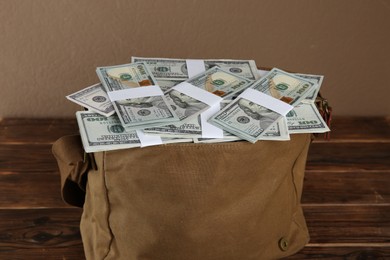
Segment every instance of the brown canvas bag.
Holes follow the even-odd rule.
[[[95,153],[85,157],[79,136],[67,136],[60,139],[53,145],[53,152],[57,160],[61,174],[62,194],[64,200],[71,205],[82,206],[81,233],[87,259],[166,260],[212,260],[279,259],[293,254],[302,249],[309,240],[309,235],[300,203],[307,155],[312,136],[311,134],[294,134],[289,141],[259,141],[254,144],[247,142],[238,142],[207,144],[182,143]]]

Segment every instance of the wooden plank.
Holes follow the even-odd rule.
[[[338,205],[347,204],[386,205],[390,205],[390,169],[389,172],[344,172],[306,171],[304,181],[302,204],[321,205],[327,205],[331,204]]]
[[[375,247],[377,248],[369,247],[309,247],[304,248],[299,252],[292,256],[284,258],[289,260],[296,259],[300,260],[305,259],[324,259],[341,260],[354,259],[371,260],[369,259],[381,260],[390,259],[390,247]],[[83,248],[80,246],[72,246],[71,248],[39,249],[24,249],[9,251],[0,251],[0,255],[1,259],[26,260],[37,259],[56,260],[60,259],[65,260],[85,260]]]
[[[390,259],[390,247],[386,246],[382,247],[315,247],[307,246],[294,255],[283,259],[333,259],[331,260],[362,259],[367,260],[372,259],[381,260]],[[58,260],[56,259],[69,260],[81,260],[85,259],[82,246],[73,246],[70,248],[28,249],[24,249],[8,251],[0,251],[0,255],[1,259],[26,260],[37,259]]]
[[[72,245],[71,247],[49,248],[42,248],[38,249],[30,248],[17,248],[4,250],[0,248],[0,259],[9,260],[43,260],[41,259],[48,260],[85,260],[84,251],[82,245],[79,245]]]
[[[309,243],[317,244],[330,243],[335,244],[339,243],[344,244],[361,244],[368,243],[372,246],[375,245],[381,246],[383,243],[390,244],[390,206],[373,206],[369,205],[365,206],[352,205],[348,206],[347,204],[344,206],[303,206],[305,216],[311,239]]]
[[[22,144],[18,145],[12,144],[2,144],[0,147],[0,172],[26,172],[33,173],[50,172],[54,172],[58,171],[57,163],[51,151],[51,144]]]
[[[9,118],[0,121],[0,143],[9,143],[7,144],[16,143],[16,144],[23,143],[40,143],[38,144],[47,143],[52,143],[59,138],[65,135],[78,134],[78,128],[76,119],[66,118],[60,119],[62,118],[50,119],[38,118],[34,119],[30,118]]]
[[[295,259],[301,260],[304,259],[320,259],[343,260],[350,260],[354,259],[365,260],[381,260],[390,259],[390,245],[384,245],[379,247],[361,246],[350,246],[350,247],[334,245],[329,247],[327,246],[316,246],[314,247],[309,244],[299,252],[292,256],[285,258],[290,260]]]
[[[348,117],[345,116],[341,117],[334,117],[331,124],[331,142],[366,142],[370,141],[379,142],[390,142],[390,117]],[[323,141],[322,137],[320,136],[315,141]]]
[[[2,252],[17,252],[23,249],[46,249],[63,248],[68,247],[70,251],[74,247],[79,247],[82,245],[79,227],[82,210],[77,208],[62,209],[54,208],[49,209],[0,209],[0,256]]]
[[[373,143],[314,143],[310,146],[307,162],[306,170],[333,171],[374,171],[383,170],[388,171],[390,168],[390,143],[379,143],[381,144]]]
[[[31,208],[57,208],[70,207],[62,201],[60,190],[60,176],[58,172],[54,173],[48,173],[32,174],[20,173],[0,174],[0,181],[1,185],[0,194],[0,209]]]

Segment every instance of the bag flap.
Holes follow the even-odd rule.
[[[53,144],[52,151],[57,161],[59,167],[61,178],[61,194],[64,201],[69,204],[74,206],[81,207],[83,206],[85,198],[85,190],[87,179],[87,173],[91,166],[91,162],[90,155],[85,154],[81,141],[80,135],[63,136]]]

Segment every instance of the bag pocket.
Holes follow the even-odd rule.
[[[296,225],[296,216],[303,222],[299,201],[299,193],[292,172],[296,170],[303,171],[301,167],[294,169],[297,158],[304,155],[307,136],[294,136],[290,142],[259,142],[255,144],[241,142],[218,144],[179,144],[105,152],[103,157],[105,190],[109,207],[108,221],[112,237],[107,259],[274,259],[286,256],[295,252],[307,242],[307,231]],[[280,242],[283,237],[289,241],[289,248],[281,248]]]

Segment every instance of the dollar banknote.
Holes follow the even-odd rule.
[[[158,135],[162,137],[181,138],[193,138],[194,142],[201,143],[225,142],[232,141],[242,140],[242,139],[228,132],[224,131],[223,134],[224,138],[202,138],[202,130],[200,122],[200,117],[194,120],[190,120],[189,122],[184,124],[179,127],[172,125],[167,126],[163,127],[157,127],[148,129],[144,129],[144,132],[151,135]],[[279,121],[275,122],[264,134],[259,140],[270,140],[281,141],[290,140],[290,138],[287,125],[287,121],[285,117],[282,117]]]
[[[252,88],[267,94],[273,97],[281,100],[293,106],[297,105],[303,100],[313,91],[314,91],[318,84],[310,80],[299,77],[291,73],[286,72],[276,68],[274,68],[262,78],[251,85],[251,89]]]
[[[290,140],[290,136],[288,130],[286,117],[282,117],[276,122],[272,125],[270,127],[259,139],[260,140],[286,141]],[[243,139],[228,132],[224,131],[224,138],[194,138],[194,143],[216,143],[227,142],[238,141],[243,140]]]
[[[183,120],[186,122],[179,124],[179,123],[166,126],[149,128],[144,129],[145,132],[151,135],[158,135],[166,137],[176,137],[197,138],[201,138],[202,134],[201,118],[201,114],[196,117],[192,117],[192,118],[188,120]],[[222,108],[228,104],[228,103],[224,102],[220,102],[220,107]]]
[[[141,129],[147,127],[165,125],[179,120],[172,108],[168,103],[163,94],[162,95],[128,98],[112,101],[113,105],[122,124],[127,129]],[[98,67],[96,71],[100,80],[107,92],[111,92],[148,86],[152,86],[157,84],[152,74],[144,63],[134,63],[128,64],[105,67]]]
[[[155,58],[132,57],[131,62],[145,62],[150,69],[157,80],[181,80],[183,81],[189,79],[187,66],[186,59]],[[255,80],[260,78],[255,61],[253,60],[243,60],[221,59],[205,59],[203,61],[205,66],[204,70],[207,70],[215,66],[218,66],[224,70],[249,79]]]
[[[96,112],[102,115],[107,117],[112,115],[116,112],[105,90],[101,83],[98,83],[76,92],[66,96],[67,99],[88,109],[88,110]]]
[[[226,99],[238,92],[245,90],[253,81],[249,79],[236,75],[230,72],[226,71],[219,67],[215,66],[202,73],[185,81],[192,85],[205,90],[223,98]]]
[[[181,138],[194,138],[201,137],[202,135],[202,131],[200,121],[200,116],[193,118],[186,123],[177,126],[175,125],[171,125],[159,127],[148,128],[144,129],[144,133],[151,135],[158,135],[162,137]]]
[[[97,113],[80,111],[76,112],[76,116],[84,149],[87,153],[120,149],[132,148],[141,146],[140,141],[135,131],[126,131],[122,125],[118,117],[115,115],[108,117],[104,117]]]
[[[198,99],[188,95],[172,87],[165,95],[167,101],[173,109],[180,121],[172,124],[179,128],[183,124],[188,122],[188,121],[198,117],[199,114],[209,108],[207,104]]]
[[[196,143],[221,143],[228,142],[240,141],[244,140],[237,136],[229,134],[228,134],[222,138],[193,138],[193,142]]]
[[[301,77],[308,80],[312,81],[317,84],[313,91],[308,94],[304,100],[301,101],[306,103],[309,102],[314,102],[319,92],[325,76],[321,75],[306,74],[300,73],[294,73],[295,76]],[[269,70],[258,70],[258,72],[262,78],[263,77],[266,76],[269,72]]]
[[[94,112],[84,111],[75,112],[84,149],[87,153],[125,149],[141,147],[142,143],[137,134],[137,130],[126,130],[121,124],[119,118],[115,115],[108,117],[106,117]],[[189,142],[194,141],[190,138],[162,138],[162,144]]]
[[[269,127],[265,132],[259,139],[260,140],[265,140],[282,141],[286,141],[290,140],[290,134],[288,130],[287,120],[286,117],[281,117],[281,118]]]
[[[297,106],[286,115],[287,120],[288,130],[291,134],[302,133],[324,133],[330,131],[329,127],[327,125],[320,114],[315,104],[316,103],[302,103]]]
[[[232,73],[238,76],[246,78],[252,80],[256,80],[260,78],[255,61],[253,60],[230,60],[209,59],[205,60],[205,68],[206,70],[215,66],[217,66],[224,70]]]
[[[260,139],[271,126],[282,117],[282,115],[259,104],[257,104],[245,98],[239,96],[217,114],[210,118],[209,122],[241,138],[253,143]]]
[[[185,81],[185,83],[213,94],[222,98],[226,98],[248,87],[253,81],[233,74],[225,71],[218,67],[214,67],[200,74]],[[171,106],[179,118],[180,122],[172,124],[179,128],[183,123],[187,123],[188,121],[197,117],[201,113],[208,109],[209,105],[195,97],[188,95],[176,87],[175,87],[166,92],[165,96]]]
[[[223,134],[224,138],[202,138],[202,130],[200,122],[200,117],[194,120],[190,120],[189,122],[177,127],[173,125],[158,127],[144,129],[144,132],[151,135],[158,135],[162,137],[189,138],[193,138],[195,143],[203,143],[226,142],[237,141],[242,139],[228,132],[224,131]],[[283,141],[290,140],[290,137],[287,126],[287,121],[285,117],[283,117],[269,128],[259,140],[268,140]]]
[[[314,82],[315,83],[316,83],[314,90],[308,94],[304,100],[301,102],[315,102],[315,100],[321,87],[324,77],[323,75],[301,74],[303,73],[294,73],[295,75],[306,79]]]
[[[178,80],[164,80],[156,79],[159,87],[160,87],[163,92],[167,92],[169,90],[173,87],[177,85],[182,82],[184,81]]]

